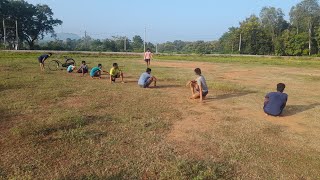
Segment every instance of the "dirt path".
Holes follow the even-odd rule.
[[[208,99],[204,103],[200,103],[196,100],[189,100],[190,91],[187,87],[169,88],[163,88],[171,96],[182,115],[182,120],[174,124],[172,130],[168,136],[168,141],[175,145],[178,151],[185,155],[200,158],[207,153],[218,156],[220,154],[218,145],[213,143],[211,144],[206,141],[204,135],[209,133],[213,134],[217,127],[228,121],[234,122],[238,119],[251,117],[253,122],[258,128],[261,123],[264,126],[271,125],[275,127],[281,127],[288,135],[295,134],[300,134],[308,137],[315,133],[320,133],[319,129],[307,125],[306,117],[313,121],[317,118],[314,115],[310,116],[320,104],[315,99],[309,98],[318,94],[319,86],[311,86],[307,94],[298,95],[297,92],[306,85],[305,79],[293,81],[296,77],[302,75],[303,77],[307,75],[320,76],[320,71],[316,70],[303,70],[296,68],[288,68],[270,67],[264,68],[258,67],[254,68],[240,67],[236,65],[224,64],[217,64],[202,62],[203,63],[191,62],[181,62],[155,61],[152,65],[158,67],[172,67],[182,69],[187,69],[191,71],[196,67],[200,67],[207,76],[213,76],[220,81],[238,83],[259,90],[255,93],[231,94],[218,94],[212,90],[209,94]],[[287,110],[281,118],[266,116],[262,111],[263,93],[274,89],[275,82],[281,81],[286,82],[294,90],[289,90],[290,100]],[[320,147],[320,140],[314,140],[309,145],[316,148]]]

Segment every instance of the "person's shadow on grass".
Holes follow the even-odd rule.
[[[225,94],[214,96],[210,96],[206,98],[207,101],[222,100],[232,98],[244,96],[250,94],[256,93],[256,91],[247,91],[243,92],[237,92],[233,93]]]
[[[304,105],[288,105],[286,106],[282,115],[285,116],[291,116],[307,111],[315,108],[320,105],[320,103],[312,103],[314,104]]]

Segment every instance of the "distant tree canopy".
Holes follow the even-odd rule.
[[[156,46],[159,53],[186,53],[209,54],[215,53],[238,54],[267,55],[288,55],[295,56],[320,54],[320,6],[318,0],[303,0],[291,8],[288,21],[285,19],[285,15],[281,9],[273,7],[263,7],[259,15],[252,15],[240,22],[238,27],[231,27],[217,41],[196,41],[192,42],[179,40],[157,44],[146,42],[146,47],[156,51]],[[0,18],[5,20],[7,27],[7,31],[6,36],[8,45],[14,45],[16,41],[15,34],[15,20],[18,20],[18,30],[20,46],[25,48],[49,50],[90,51],[124,52],[142,52],[144,48],[144,44],[143,40],[138,34],[131,39],[123,36],[115,36],[104,39],[94,39],[88,36],[78,40],[67,39],[63,41],[61,40],[55,40],[46,42],[38,41],[48,34],[54,35],[54,27],[63,23],[62,21],[53,18],[53,11],[46,5],[32,5],[23,0],[0,0]],[[3,28],[1,22],[0,38],[3,39]]]
[[[12,47],[12,46],[16,44],[16,26],[15,22],[18,21],[18,32],[19,42],[21,46],[25,42],[27,43],[30,49],[33,49],[37,40],[43,38],[45,34],[50,34],[54,35],[54,27],[62,24],[62,20],[54,19],[53,17],[53,13],[50,7],[46,5],[36,5],[30,4],[23,0],[0,0],[0,14],[1,22],[4,20],[6,29],[6,38],[8,45]],[[1,38],[3,39],[4,33],[3,23],[1,23]]]
[[[240,22],[240,27],[235,28],[231,28],[219,40],[221,47],[222,53],[231,53],[271,55],[294,55],[292,56],[319,54],[320,42],[320,8],[318,0],[304,0],[292,7],[292,8],[289,14],[290,18],[290,22],[287,22],[284,18],[284,14],[282,10],[274,7],[265,7],[261,10],[260,17],[253,15],[242,22]]]

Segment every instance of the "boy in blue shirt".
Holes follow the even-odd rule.
[[[90,73],[90,77],[93,79],[95,77],[97,77],[101,79],[102,65],[103,64],[98,64],[98,66],[91,69]]]
[[[284,90],[286,86],[282,83],[278,83],[280,84],[277,84],[277,92],[273,92],[269,93],[265,96],[264,107],[264,111],[267,115],[276,116],[280,116],[286,105],[288,99],[288,95],[285,93],[283,93]]]
[[[74,63],[72,63],[68,66],[67,71],[68,73],[72,73],[76,67],[75,68]]]
[[[142,73],[138,81],[138,85],[142,88],[148,88],[152,83],[153,81],[154,83],[155,88],[156,86],[156,81],[157,81],[156,77],[152,76],[151,75],[151,69],[149,68],[147,68],[146,72]]]

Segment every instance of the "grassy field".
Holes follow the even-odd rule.
[[[68,74],[64,71],[53,71],[40,72],[37,60],[38,53],[22,53],[0,52],[0,179],[222,179],[320,179],[320,60],[308,58],[254,57],[159,56],[152,63],[153,74],[159,78],[158,88],[142,89],[137,86],[137,78],[146,69],[141,56],[133,55],[69,54],[79,63],[83,60],[87,61],[90,68],[101,62],[105,70],[109,69],[114,61],[124,66],[126,84],[109,84],[106,78],[100,80],[73,74]],[[287,107],[282,117],[277,118],[265,116],[262,110],[264,95],[273,90],[278,82],[286,82],[289,99]],[[189,100],[190,90],[184,86],[187,81],[194,78],[193,68],[200,67],[208,82],[210,94],[204,103]],[[63,54],[55,54],[52,59],[63,60]]]

